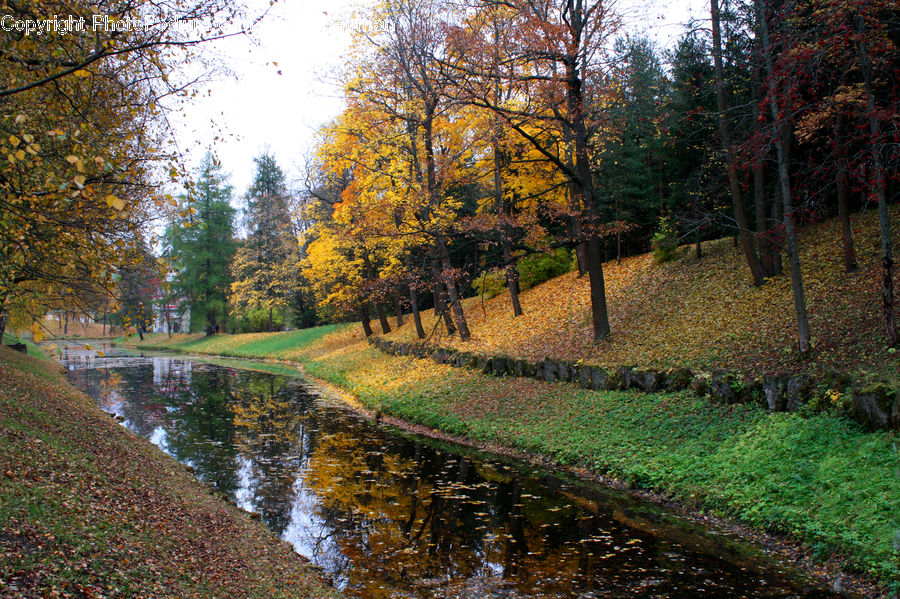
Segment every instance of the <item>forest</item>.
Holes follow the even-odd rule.
[[[256,174],[247,192],[236,195],[211,148],[198,170],[189,170],[164,148],[162,97],[191,94],[191,82],[175,81],[174,64],[196,52],[200,40],[179,39],[174,31],[111,35],[97,51],[75,36],[42,39],[13,31],[3,55],[2,190],[0,321],[42,337],[40,318],[50,310],[83,311],[140,331],[150,327],[154,302],[191,310],[191,330],[213,333],[273,330],[358,319],[370,335],[370,319],[389,332],[388,315],[411,316],[420,339],[427,336],[419,312],[433,307],[447,333],[466,341],[471,334],[462,298],[508,294],[510,312],[521,315],[520,291],[573,268],[589,280],[592,335],[598,343],[611,332],[603,263],[650,251],[660,263],[674,258],[686,243],[699,258],[708,240],[731,236],[745,258],[748,285],[763,286],[773,277],[790,277],[798,351],[808,352],[811,336],[798,246],[800,232],[810,224],[835,217],[840,226],[831,251],[847,273],[857,269],[853,221],[856,212],[878,211],[880,231],[882,333],[889,347],[898,343],[889,203],[898,191],[898,18],[892,2],[824,0],[799,3],[711,1],[708,18],[690,24],[671,49],[660,49],[605,2],[477,1],[466,4],[393,0],[370,10],[367,28],[358,28],[343,71],[344,107],[339,117],[322,128],[300,181],[289,181],[271,153],[255,156]],[[37,5],[18,8],[22,19],[39,14]],[[228,11],[205,1],[203,10]]]

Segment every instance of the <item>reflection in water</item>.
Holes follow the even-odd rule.
[[[271,529],[328,572],[347,594],[363,597],[655,597],[710,596],[753,597],[828,596],[823,592],[804,589],[752,566],[735,543],[701,533],[653,508],[611,491],[571,486],[549,475],[470,452],[459,452],[374,426],[349,411],[318,398],[302,380],[170,358],[91,357],[88,351],[67,349],[63,356],[73,382],[96,398],[101,407],[124,418],[124,424],[196,470],[198,476],[245,509],[257,512]]]

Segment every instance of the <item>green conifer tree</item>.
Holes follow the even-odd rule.
[[[217,328],[224,325],[228,314],[227,300],[231,282],[230,266],[236,247],[234,239],[234,219],[236,211],[231,205],[232,189],[215,156],[208,152],[201,165],[197,182],[193,190],[192,215],[188,218],[171,223],[166,232],[168,252],[176,271],[173,283],[174,290],[188,299],[191,312],[191,330],[204,330],[209,334],[216,332]]]

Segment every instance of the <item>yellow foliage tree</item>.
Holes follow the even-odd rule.
[[[206,34],[214,37],[217,32],[198,32],[193,40],[170,20],[189,15],[217,17],[235,12],[217,0],[178,1],[164,6],[147,1],[115,5],[87,0],[72,2],[29,0],[4,4],[6,26],[0,34],[0,254],[0,333],[11,313],[20,320],[39,317],[48,307],[85,307],[92,296],[101,296],[105,305],[119,277],[118,271],[138,260],[141,235],[154,208],[153,172],[162,156],[159,98],[187,91],[170,77],[171,64]]]

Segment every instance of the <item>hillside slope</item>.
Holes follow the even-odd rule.
[[[468,298],[464,305],[473,337],[467,342],[445,335],[430,311],[423,313],[425,328],[435,343],[464,350],[536,360],[550,357],[611,367],[630,365],[649,367],[685,366],[707,370],[724,368],[752,373],[845,370],[895,376],[900,369],[900,352],[887,351],[882,319],[880,251],[877,214],[873,210],[854,219],[859,268],[856,273],[844,274],[840,257],[840,230],[833,220],[805,229],[801,241],[803,271],[814,349],[807,358],[798,357],[795,313],[788,274],[768,280],[764,286],[754,289],[741,251],[727,238],[704,244],[704,258],[694,259],[693,248],[683,247],[681,259],[657,265],[649,253],[604,265],[612,335],[595,345],[592,336],[588,279],[570,272],[521,294],[524,316],[514,319],[507,293],[482,303],[481,298]],[[409,318],[405,325],[385,336],[389,339],[415,340],[415,331]],[[892,208],[893,240],[900,240],[900,207]],[[900,268],[895,268],[895,289],[900,290]]]

